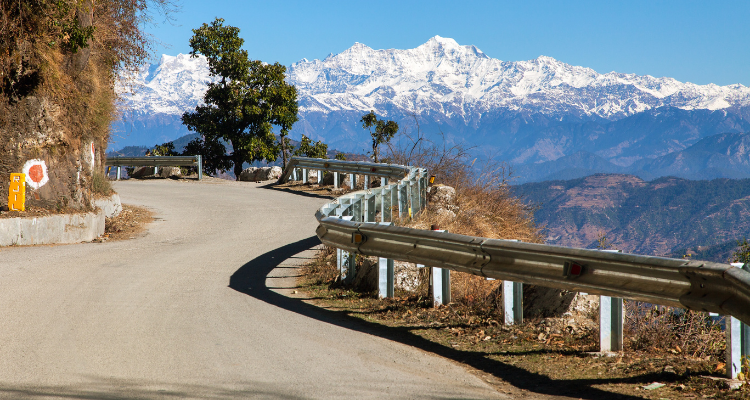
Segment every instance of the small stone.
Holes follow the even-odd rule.
[[[673,366],[668,366],[670,365],[666,366],[665,366],[663,370],[664,373],[672,374],[676,374],[676,372]]]
[[[731,379],[733,380],[728,380],[724,381],[725,387],[732,391],[740,389],[744,382],[739,380],[737,380]]]
[[[293,294],[297,294],[297,290],[293,290],[292,293]]]
[[[654,382],[650,384],[642,387],[645,390],[654,390],[665,386],[665,384],[657,382]]]

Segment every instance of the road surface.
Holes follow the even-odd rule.
[[[484,382],[455,363],[414,348],[373,335],[351,319],[307,305],[299,298],[290,297],[297,265],[311,254],[308,249],[316,245],[314,211],[326,200],[264,188],[254,183],[205,183],[163,180],[117,182],[115,186],[124,203],[152,208],[157,219],[140,238],[116,242],[50,246],[0,248],[0,398],[122,399],[127,398],[216,398],[322,399],[341,398],[504,398]]]

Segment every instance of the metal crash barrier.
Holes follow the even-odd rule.
[[[727,358],[728,374],[733,377],[739,372],[739,354],[747,353],[749,343],[738,347],[742,334],[739,323],[750,324],[750,273],[743,266],[691,260],[665,258],[477,237],[394,226],[390,223],[391,207],[397,207],[399,216],[415,215],[426,207],[427,173],[424,169],[383,164],[302,158],[294,157],[282,175],[281,182],[301,168],[380,176],[394,181],[381,187],[348,193],[321,207],[316,213],[319,224],[316,233],[323,243],[347,254],[350,261],[356,253],[388,260],[406,261],[442,269],[458,271],[505,281],[503,296],[516,297],[506,308],[506,323],[520,322],[520,299],[522,283],[605,296],[601,304],[603,312],[600,324],[603,351],[622,350],[622,299],[642,301],[658,305],[671,306],[726,315],[728,342]],[[382,270],[391,275],[382,279],[392,285],[392,261],[383,263]],[[392,296],[392,289],[385,285],[380,296]],[[341,273],[353,276],[353,267],[347,271]]]
[[[121,179],[121,167],[125,166],[134,167],[155,167],[155,175],[157,167],[170,166],[197,166],[198,174],[198,179],[201,180],[203,175],[202,166],[202,158],[200,154],[193,156],[159,156],[137,157],[108,157],[105,164],[108,167],[117,167],[117,180]]]

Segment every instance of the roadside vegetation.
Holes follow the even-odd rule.
[[[0,169],[0,192],[8,192],[8,174],[20,171],[28,159],[42,159],[55,170],[47,184],[27,196],[27,207],[54,210],[61,207],[79,210],[89,207],[92,194],[107,191],[95,175],[102,172],[111,121],[117,117],[115,106],[115,87],[119,78],[137,70],[149,58],[153,40],[141,29],[156,16],[168,20],[175,6],[170,0],[34,0],[32,1],[0,1],[0,55]],[[90,156],[92,142],[95,154]]]

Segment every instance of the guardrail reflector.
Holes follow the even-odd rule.
[[[352,234],[352,243],[355,244],[360,244],[366,241],[366,237],[361,233],[359,232],[355,232],[353,233]]]
[[[574,262],[566,261],[563,268],[563,276],[568,277],[574,278],[579,276],[583,274],[584,270],[583,266]]]

